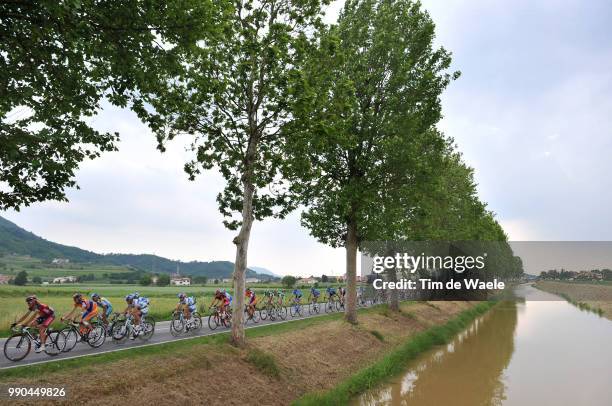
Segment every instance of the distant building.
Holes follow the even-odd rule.
[[[55,284],[72,283],[78,282],[77,281],[77,277],[73,276],[68,276],[64,277],[60,277],[54,278],[52,282]]]
[[[58,265],[62,265],[70,263],[70,261],[69,259],[61,258],[55,258],[52,260],[52,264]]]
[[[151,279],[151,283],[153,284],[157,284],[159,277],[157,276],[152,276]]]
[[[233,281],[233,279],[231,278],[224,278],[223,280],[222,278],[222,283],[232,283]]]
[[[317,279],[313,277],[308,277],[310,278],[302,278],[297,281],[298,284],[313,284],[317,283]]]
[[[175,277],[170,279],[170,285],[179,286],[187,286],[191,285],[191,279],[187,277]]]
[[[0,284],[8,284],[11,278],[11,276],[7,275],[0,274]]]

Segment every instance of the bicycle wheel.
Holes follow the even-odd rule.
[[[297,305],[295,304],[291,304],[289,310],[289,314],[290,312],[291,317],[297,317],[298,313],[297,309]]]
[[[215,330],[218,326],[219,324],[218,315],[216,314],[211,314],[208,319],[208,325],[211,330]]]
[[[64,352],[68,352],[72,350],[76,345],[78,341],[79,336],[77,331],[74,327],[70,326],[67,327],[61,330],[62,334],[63,334],[65,339],[65,343],[64,347],[62,351]]]
[[[111,331],[111,339],[117,342],[121,341],[127,337],[128,333],[128,328],[126,324],[126,321],[122,320],[120,321],[116,321],[113,325]]]
[[[199,313],[195,312],[192,314],[193,324],[192,331],[196,331],[201,329],[202,327],[202,319]]]
[[[277,313],[280,319],[285,320],[287,316],[288,312],[287,313],[287,308],[283,306],[277,305],[276,310]]]
[[[330,313],[334,311],[334,308],[332,300],[328,300],[325,304],[325,311],[326,313]]]
[[[336,300],[334,301],[335,303],[335,309],[336,311],[340,311],[341,307],[343,307],[340,302],[340,300]]]
[[[266,319],[268,315],[266,307],[259,309],[259,315],[261,320],[266,320]]]
[[[153,320],[146,319],[141,322],[141,329],[142,329],[139,335],[139,338],[144,341],[148,340],[153,336],[155,328],[154,320]]]
[[[5,341],[4,346],[4,353],[5,357],[11,361],[19,361],[26,357],[31,350],[32,345],[30,338],[26,334],[20,333],[11,336]]]
[[[63,350],[66,344],[66,340],[63,332],[58,330],[49,330],[47,333],[47,338],[45,348],[45,352],[47,355],[54,356],[59,355]]]
[[[185,327],[185,325],[184,318],[182,313],[175,313],[177,312],[173,313],[173,317],[170,324],[170,331],[171,335],[176,336],[180,335],[183,331]]]
[[[92,327],[88,335],[88,339],[87,341],[90,346],[94,348],[98,348],[104,344],[106,337],[106,332],[104,326],[97,323],[92,325]]]

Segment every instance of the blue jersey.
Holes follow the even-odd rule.
[[[293,295],[297,297],[301,297],[302,295],[302,294],[301,290],[297,289],[294,289],[293,291]]]

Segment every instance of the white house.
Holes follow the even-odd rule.
[[[69,283],[73,283],[77,282],[77,277],[73,276],[68,276],[64,277],[58,277],[53,279],[53,283],[56,284]]]
[[[67,264],[71,261],[69,259],[59,258],[54,258],[52,261],[53,264],[60,265]]]
[[[191,283],[191,279],[187,277],[183,277],[177,278],[175,277],[170,280],[170,284],[172,285],[179,286],[189,286]]]
[[[256,278],[246,278],[245,281],[247,283],[259,283],[260,281],[260,279]]]
[[[312,277],[308,277],[310,278],[303,278],[298,280],[297,283],[300,284],[313,284],[317,283],[317,282],[316,278]]]

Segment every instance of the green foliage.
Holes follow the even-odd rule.
[[[273,356],[257,348],[252,348],[248,353],[246,357],[246,361],[252,364],[264,374],[277,379],[280,375],[280,370]]]
[[[384,341],[384,337],[382,333],[381,333],[377,330],[371,330],[370,333],[379,340],[382,341]]]
[[[282,277],[281,283],[287,288],[292,288],[295,284],[297,282],[297,278],[293,276],[289,275]]]
[[[118,106],[126,107],[128,94],[157,75],[159,71],[172,67],[174,51],[164,51],[159,42],[179,46],[199,30],[194,21],[207,21],[210,2],[197,0],[154,1],[144,0],[119,0],[101,3],[93,0],[66,1],[43,0],[34,2],[0,2],[0,51],[1,57],[0,84],[0,181],[3,185],[0,195],[0,209],[14,208],[45,200],[67,200],[63,189],[75,186],[74,173],[81,161],[98,157],[102,152],[114,150],[118,134],[102,133],[90,127],[89,118],[97,112],[104,99]]]
[[[192,138],[193,159],[184,166],[190,180],[202,172],[217,166],[226,180],[226,188],[217,198],[221,213],[226,217],[225,226],[236,230],[245,218],[231,218],[237,214],[258,220],[273,215],[283,217],[294,206],[278,175],[278,167],[281,160],[279,128],[289,115],[286,100],[289,76],[295,71],[296,61],[295,49],[299,47],[306,32],[319,23],[320,6],[328,0],[308,0],[296,2],[264,2],[249,0],[240,2],[220,1],[214,2],[216,32],[209,33],[183,54],[180,68],[164,77],[163,86],[149,89],[134,105],[134,109],[142,120],[147,122],[156,135],[162,152],[165,143],[180,134],[189,134]]]
[[[16,276],[13,281],[13,285],[14,284],[18,286],[22,286],[26,284],[27,282],[27,272],[25,271],[20,271]]]
[[[156,284],[158,286],[168,286],[170,283],[170,279],[169,275],[165,274],[161,274],[160,276],[159,274]]]
[[[148,274],[146,274],[142,276],[139,282],[141,286],[148,286],[152,284],[152,279],[150,275]]]
[[[355,224],[358,240],[380,239],[380,217],[383,213],[389,217],[397,213],[391,210],[382,210],[384,205],[398,204],[406,211],[416,203],[408,191],[416,185],[426,187],[432,159],[443,153],[446,142],[432,127],[441,119],[440,93],[457,74],[447,73],[451,59],[449,53],[442,48],[434,49],[434,25],[428,14],[420,9],[420,4],[407,1],[386,2],[372,1],[346,1],[337,26],[318,32],[318,48],[305,57],[305,66],[294,82],[292,105],[298,119],[284,129],[293,134],[287,147],[293,159],[287,167],[288,176],[296,180],[296,188],[300,190],[308,207],[301,221],[319,241],[337,247],[345,245],[351,223]],[[401,194],[391,201],[383,196],[397,190]]]
[[[32,282],[36,284],[41,284],[42,282],[42,280],[40,276],[36,276],[32,278]]]

